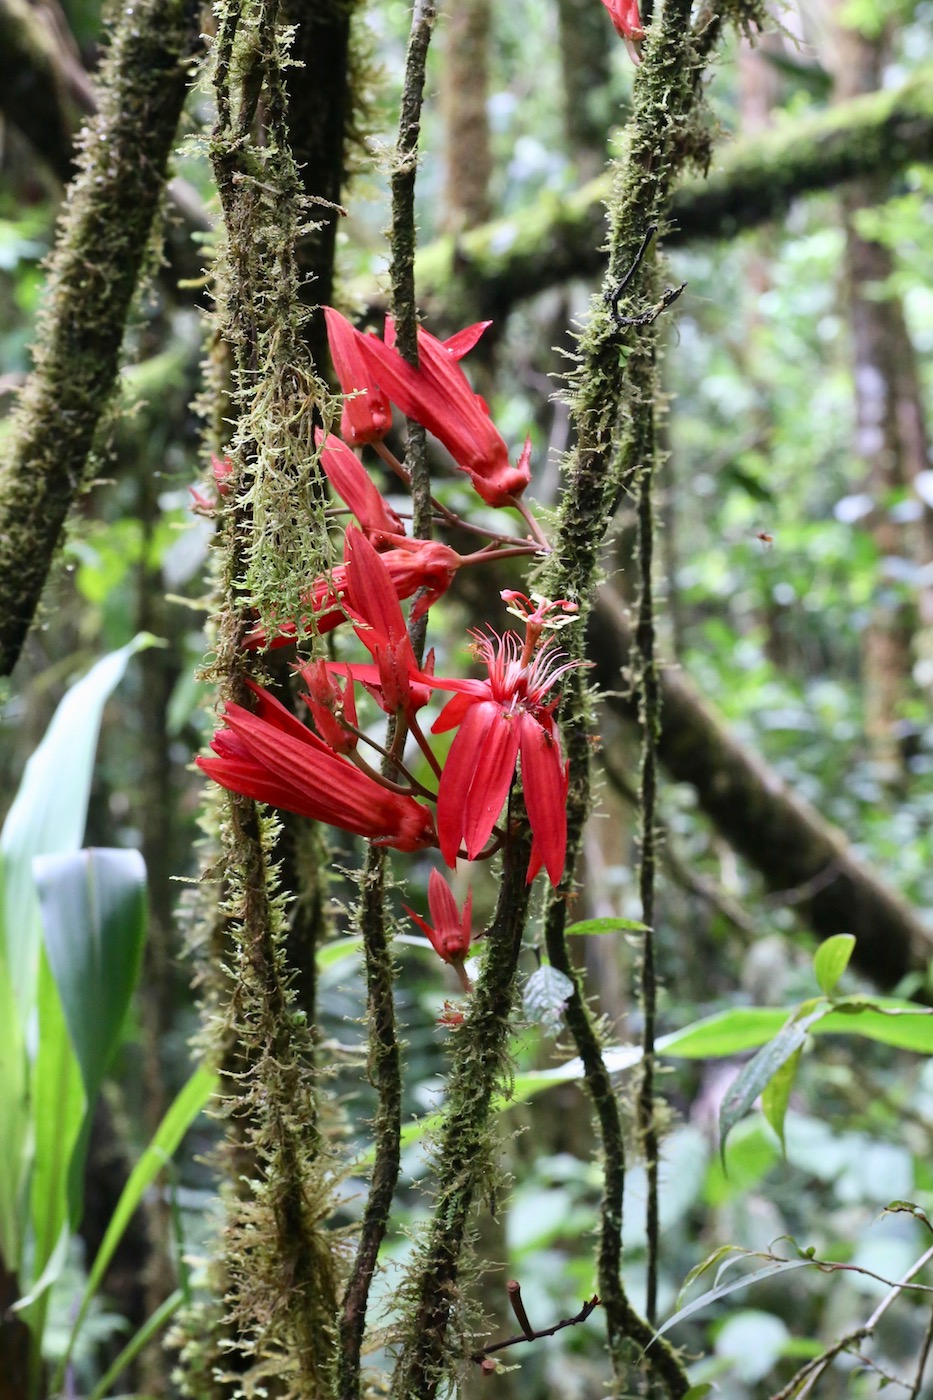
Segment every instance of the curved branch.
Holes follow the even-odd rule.
[[[933,162],[933,67],[926,66],[901,87],[861,97],[723,148],[707,178],[686,178],[673,196],[664,244],[668,248],[700,238],[724,238],[783,215],[795,198],[870,173],[895,173],[914,162]],[[572,278],[597,275],[605,268],[606,203],[610,193],[610,176],[600,176],[568,196],[548,191],[522,212],[491,222],[457,237],[441,238],[418,253],[416,268],[421,299],[439,321],[455,316],[458,285],[480,299],[483,316],[501,317],[513,304]]]

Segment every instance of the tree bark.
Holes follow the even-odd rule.
[[[917,523],[895,518],[890,507],[896,495],[929,468],[929,448],[916,359],[899,296],[881,291],[894,272],[894,259],[888,245],[863,235],[859,227],[859,213],[877,209],[885,201],[888,181],[877,172],[852,182],[841,194],[846,244],[846,289],[852,336],[856,419],[854,453],[863,465],[866,489],[875,505],[865,524],[874,538],[881,572],[890,558],[904,558],[925,566],[933,557],[933,515],[922,502]],[[863,671],[866,732],[872,754],[884,775],[894,784],[907,780],[903,727],[905,704],[915,692],[912,671],[917,611],[899,580],[879,577],[870,619],[863,638]],[[884,38],[869,38],[837,18],[832,34],[832,62],[839,101],[877,90],[881,83],[886,45]],[[933,616],[930,587],[921,590],[921,609]]]
[[[492,172],[492,155],[487,111],[489,42],[491,19],[491,0],[462,0],[451,10],[444,32],[444,79],[440,88],[444,125],[445,166],[444,227],[454,235],[486,222],[490,218],[489,183]]]
[[[738,853],[759,871],[770,890],[792,891],[797,915],[821,939],[844,931],[857,937],[853,963],[881,987],[891,987],[909,970],[925,967],[933,953],[933,933],[922,924],[906,901],[854,855],[844,835],[825,821],[809,803],[795,794],[761,758],[729,734],[724,724],[679,671],[661,671],[662,715],[659,756],[673,778],[694,786],[701,808]],[[589,647],[598,686],[605,692],[604,704],[627,720],[636,720],[636,707],[621,683],[631,655],[632,634],[625,606],[614,592],[604,588],[590,623]]]
[[[0,674],[10,674],[35,613],[68,510],[81,488],[94,435],[115,387],[124,328],[145,255],[189,81],[188,62],[200,39],[200,8],[195,0],[143,0],[121,16],[102,73],[99,93],[100,111],[89,130],[52,261],[45,311],[35,351],[35,367],[24,390],[0,473]]]
[[[725,238],[783,215],[794,199],[817,190],[830,188],[869,172],[895,173],[913,162],[933,160],[933,68],[926,67],[898,89],[871,94],[746,141],[738,141],[717,155],[715,166],[706,179],[687,178],[674,195],[664,240],[668,248],[700,238]],[[455,294],[458,281],[466,281],[484,297],[484,315],[502,316],[517,302],[575,277],[596,275],[605,267],[605,204],[610,188],[609,177],[601,176],[566,198],[550,192],[520,214],[496,220],[458,238],[446,237],[422,249],[416,263],[420,299],[439,319]]]

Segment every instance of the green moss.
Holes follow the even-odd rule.
[[[114,391],[125,324],[142,269],[189,80],[188,63],[199,41],[200,6],[192,0],[142,0],[119,15],[98,86],[100,111],[83,133],[78,171],[62,214],[34,354],[34,367],[20,401],[9,447],[0,471],[0,673],[12,669],[35,612],[69,507],[82,486],[95,433]]]

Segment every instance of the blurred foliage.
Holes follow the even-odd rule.
[[[725,244],[699,244],[670,256],[670,280],[688,282],[671,324],[663,371],[670,399],[664,491],[664,649],[795,792],[811,801],[923,913],[933,911],[933,637],[915,609],[926,565],[880,552],[872,523],[916,516],[919,495],[908,488],[876,501],[856,451],[852,343],[843,283],[844,235],[837,199],[827,194],[793,206],[784,222]],[[3,790],[12,793],[56,703],[77,671],[145,626],[166,639],[172,686],[161,732],[148,728],[139,660],[108,712],[90,803],[89,844],[135,845],[152,791],[144,755],[171,772],[171,809],[159,814],[174,877],[194,876],[198,786],[187,766],[210,726],[194,675],[204,652],[204,565],[212,526],[187,508],[198,467],[199,317],[160,269],[133,313],[123,398],[98,442],[94,483],[82,500],[35,634],[4,703]],[[665,1060],[660,1083],[670,1106],[662,1173],[662,1316],[670,1316],[687,1273],[723,1244],[765,1251],[789,1237],[825,1258],[898,1279],[928,1246],[929,1227],[910,1213],[881,1214],[892,1200],[913,1201],[933,1214],[933,1061],[859,1037],[807,1038],[790,1095],[783,1146],[757,1110],[736,1123],[719,1157],[719,1108],[742,1060]],[[714,904],[666,879],[661,900],[662,1033],[739,1005],[791,1006],[813,995],[812,950],[790,903],[769,895],[698,814],[692,790],[668,784],[661,799],[669,843],[683,862],[745,905],[757,936],[733,928]],[[511,1203],[496,1202],[509,1259],[485,1284],[485,1303],[514,1276],[536,1327],[572,1314],[593,1288],[591,1247],[600,1187],[587,1108],[578,1086],[556,1086],[502,1114],[502,1155],[516,1186]],[[672,1334],[692,1359],[692,1378],[728,1400],[756,1400],[774,1393],[803,1363],[870,1316],[885,1288],[863,1274],[800,1269],[711,1304]],[[542,192],[575,185],[562,117],[556,5],[517,0],[494,8],[489,113],[495,157],[493,207],[507,214]],[[590,288],[571,283],[516,309],[500,334],[491,406],[510,443],[532,431],[538,460],[564,447],[563,410],[553,395],[573,320],[584,313]],[[7,409],[25,371],[57,209],[13,159],[0,168],[0,407]],[[892,251],[894,272],[872,295],[901,298],[918,360],[928,423],[933,415],[933,170],[916,168],[896,182],[887,201],[858,213],[857,230]],[[365,17],[385,73],[375,110],[372,169],[356,177],[338,257],[345,277],[376,276],[384,266],[385,148],[394,126],[409,11],[403,0],[378,0]],[[339,958],[320,970],[320,1041],[332,1066],[332,1113],[348,1148],[365,1154],[374,1099],[364,1072],[363,991],[355,964]],[[436,1019],[457,985],[417,944],[399,943],[399,1012],[405,1044],[405,1122],[429,1113],[443,1084],[445,1031]],[[903,603],[912,614],[913,682],[899,718],[904,770],[893,784],[865,737],[864,646],[874,609]],[[171,1018],[152,1047],[139,1020],[113,1087],[136,1147],[149,1139],[139,1065],[154,1054],[171,1094],[185,1081],[194,1010],[177,943],[172,950]],[[519,1354],[511,1395],[589,1397],[604,1393],[603,1345],[598,1315]],[[607,791],[577,916],[638,916],[632,889],[636,854],[631,815]],[[829,99],[826,10],[808,5],[785,20],[801,44],[784,48],[775,121],[787,122]],[[896,0],[849,0],[843,14],[868,35],[892,34],[889,82],[933,57],[933,7]],[[618,1043],[638,1040],[640,1018],[630,998],[638,937],[623,933],[578,941]],[[200,1125],[169,1192],[179,1237],[196,1265],[206,1260],[216,1203],[205,1159],[215,1129]],[[911,1378],[930,1313],[922,1295],[902,1297],[879,1324],[871,1355],[884,1371]],[[388,1245],[374,1310],[389,1309],[409,1227],[423,1215],[424,1156],[414,1133],[405,1150],[397,1232]],[[90,1314],[74,1383],[89,1390],[124,1339],[117,1297]],[[428,103],[418,195],[422,238],[431,239],[443,222],[439,104]],[[626,1195],[626,1282],[640,1305],[644,1278],[643,1173],[633,1135]],[[573,1054],[551,1023],[557,997],[515,1050],[518,1071],[536,1071]],[[85,1282],[75,1249],[53,1295],[48,1341],[60,1353]],[[742,130],[741,92],[734,49],[715,70],[710,97],[725,134]],[[330,887],[339,931],[345,934],[359,852],[338,836]],[[820,1379],[822,1396],[876,1395],[880,1377],[847,1357]],[[631,91],[631,67],[621,45],[612,46],[610,87],[593,98],[611,121]],[[65,6],[83,54],[91,63],[101,18],[94,0]],[[364,1182],[354,1176],[342,1185],[338,1224],[359,1219]],[[203,158],[186,146],[179,166],[205,199],[211,199]],[[454,651],[468,610],[455,596],[445,604]],[[491,874],[476,882],[479,926],[496,895]],[[521,964],[527,979],[540,967],[533,926]],[[428,865],[404,898],[424,909]],[[547,503],[557,474],[544,469],[537,494]],[[191,125],[207,115],[203,95],[192,94]],[[433,51],[428,86],[436,96],[441,56]],[[842,992],[872,991],[847,970]],[[919,973],[902,991],[931,993]],[[399,932],[410,933],[393,892]]]

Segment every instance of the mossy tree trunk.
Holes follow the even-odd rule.
[[[144,263],[190,78],[190,62],[200,43],[201,11],[198,0],[145,0],[120,14],[98,84],[98,113],[84,135],[79,171],[71,187],[52,261],[32,371],[21,398],[0,471],[0,675],[11,672],[34,616],[69,509],[81,489],[96,430],[113,394],[126,322]]]

